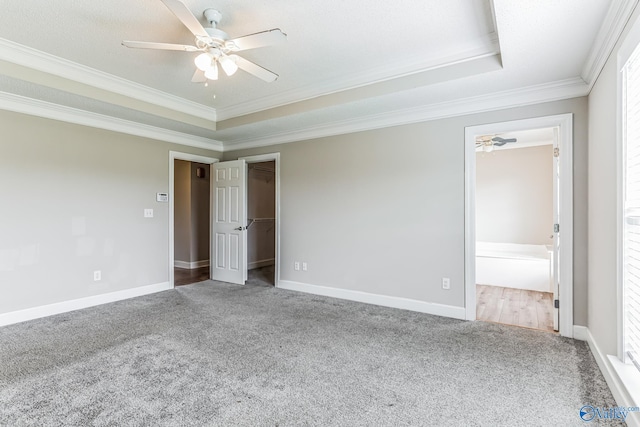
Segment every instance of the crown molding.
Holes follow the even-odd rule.
[[[131,81],[70,61],[6,39],[0,38],[0,59],[12,63],[81,83],[100,89],[115,93],[165,108],[215,122],[217,118],[215,109]]]
[[[0,109],[86,126],[138,136],[188,146],[219,151],[223,152],[223,144],[219,141],[165,129],[83,110],[0,91]]]
[[[262,137],[225,142],[225,152],[300,141],[409,124],[453,117],[464,115],[505,109],[584,96],[588,95],[589,87],[580,77],[511,90],[439,103],[371,115],[354,119],[338,121],[308,128],[274,134]]]
[[[499,54],[500,50],[497,33],[493,32],[473,42],[460,46],[456,53],[452,54],[448,51],[443,51],[434,58],[426,60],[421,56],[416,56],[400,64],[388,63],[378,68],[363,72],[344,75],[331,79],[287,91],[282,91],[272,95],[227,107],[217,109],[217,117],[220,121],[269,109],[282,107],[289,104],[362,87],[428,71],[478,59],[488,56]]]
[[[189,146],[223,152],[274,145],[402,125],[522,106],[583,96],[588,95],[589,87],[580,77],[555,82],[450,101],[371,115],[354,119],[338,121],[308,128],[271,134],[263,137],[225,142],[196,136],[100,114],[4,92],[0,92],[0,109],[56,120]]]
[[[598,32],[582,71],[581,75],[583,80],[588,84],[590,91],[595,83],[607,60],[613,51],[617,42],[633,12],[637,5],[639,0],[614,0],[610,4],[604,20]]]

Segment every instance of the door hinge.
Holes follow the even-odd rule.
[[[555,158],[559,157],[560,153],[560,151],[558,147],[556,147],[555,149],[554,147],[553,154]]]
[[[553,229],[555,233],[559,233],[560,229],[560,227],[558,223],[554,224],[554,225]]]
[[[554,301],[554,308],[559,309],[559,301],[560,300],[556,299]]]

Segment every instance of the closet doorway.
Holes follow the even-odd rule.
[[[255,156],[243,158],[247,163],[247,260],[248,274],[247,284],[259,286],[267,286],[272,287],[277,285],[278,229],[278,205],[277,201],[278,187],[278,155],[273,154],[261,156]]]

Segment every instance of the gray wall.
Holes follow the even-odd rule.
[[[476,153],[476,240],[488,242],[548,245],[552,244],[553,218],[553,145],[499,150],[488,153],[482,152]]]
[[[169,150],[180,151],[220,158],[219,153],[128,135],[9,112],[0,110],[0,151],[0,192],[2,198],[0,212],[0,314],[12,311],[168,281],[168,203],[157,203],[156,192],[168,192]],[[102,282],[93,282],[93,270],[102,270]],[[154,208],[154,218],[143,218],[144,208]]]
[[[463,281],[464,263],[464,126],[572,112],[574,116],[574,237],[575,324],[587,325],[586,259],[587,255],[587,102],[585,97],[561,101],[257,149],[225,153],[225,159],[234,159],[241,155],[281,152],[282,228],[281,279],[407,298],[462,307],[464,303]],[[0,111],[0,122],[3,132],[0,142],[0,191],[2,195],[0,231],[0,313],[168,281],[168,204],[155,202],[155,192],[168,192],[168,150],[176,150],[220,158],[219,153],[8,112]],[[309,271],[293,271],[293,261],[307,261]],[[451,291],[441,290],[440,278],[451,277]],[[146,220],[142,215],[143,208],[155,208],[155,218]],[[91,272],[102,269],[103,281],[94,283]]]
[[[464,302],[464,127],[468,126],[565,113],[574,113],[574,289],[574,324],[587,325],[586,279],[587,101],[585,97],[391,128],[225,153],[224,160],[232,160],[240,156],[276,152],[281,152],[281,279],[463,307]],[[309,271],[293,271],[294,261],[308,261]],[[451,277],[451,290],[441,290],[441,277]]]

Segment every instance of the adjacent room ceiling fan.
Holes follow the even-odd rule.
[[[134,41],[122,41],[123,45],[130,48],[136,48],[183,51],[188,52],[202,52],[195,59],[196,70],[192,78],[192,82],[200,83],[217,79],[220,66],[228,77],[233,75],[239,68],[267,82],[272,82],[277,79],[278,75],[262,67],[235,54],[237,52],[281,43],[286,41],[286,34],[277,28],[233,39],[229,38],[228,34],[216,27],[222,17],[221,13],[211,7],[202,12],[212,27],[204,28],[183,2],[179,0],[161,0],[174,15],[195,35],[195,46],[176,44]]]
[[[485,152],[489,152],[493,151],[494,147],[499,147],[503,146],[508,143],[513,143],[517,142],[517,138],[504,138],[497,136],[481,136],[476,138],[476,150],[481,150]]]

